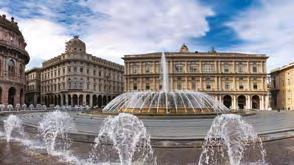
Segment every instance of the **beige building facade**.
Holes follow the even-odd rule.
[[[26,85],[24,79],[25,81],[25,65],[29,62],[30,58],[29,55],[25,49],[26,43],[22,34],[18,27],[17,22],[15,22],[13,17],[9,21],[4,14],[0,18],[0,104],[6,105],[10,104],[14,106],[17,104],[24,104],[24,94]]]
[[[210,52],[190,52],[187,46],[183,45],[179,52],[166,52],[165,54],[167,62],[169,75],[169,90],[190,90],[194,91],[205,92],[215,97],[215,99],[223,103],[228,107],[232,109],[258,109],[265,110],[269,108],[269,102],[267,88],[267,79],[266,62],[268,58],[266,55],[234,53],[221,53],[213,50]],[[125,64],[125,91],[144,90],[161,90],[160,63],[162,53],[158,52],[156,53],[130,55],[126,55],[123,57]]]
[[[97,107],[102,107],[108,103],[112,99],[123,92],[123,74],[124,68],[123,66],[100,58],[87,53],[86,52],[86,44],[80,40],[78,36],[75,36],[66,43],[66,48],[64,53],[43,63],[41,70],[41,103],[48,105],[52,104],[57,105],[69,105],[73,106],[80,105],[88,105],[92,107],[99,106]]]
[[[271,96],[272,102],[271,100],[271,105],[273,109],[288,110],[294,110],[294,63],[290,63],[290,64],[274,70],[270,72],[271,82]]]
[[[36,106],[36,105],[41,103],[41,90],[40,92],[41,86],[41,69],[39,68],[34,68],[25,72],[26,78],[26,86],[25,99],[25,103],[28,105],[32,104]]]

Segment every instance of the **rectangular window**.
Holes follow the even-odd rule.
[[[240,90],[243,90],[244,88],[244,86],[242,82],[240,82],[239,87]]]
[[[192,81],[192,90],[195,90],[196,88],[196,82],[194,81]]]
[[[146,90],[149,90],[150,88],[150,84],[148,83],[146,83]]]
[[[182,85],[181,82],[177,82],[177,89],[180,90],[182,89]]]
[[[138,69],[137,65],[133,65],[135,66],[132,66],[132,72],[133,74],[137,74],[138,73]]]
[[[258,87],[257,83],[254,83],[253,85],[253,89],[258,89]]]
[[[150,73],[151,71],[152,65],[150,63],[146,63],[145,67],[145,71],[146,73]]]
[[[176,73],[183,73],[184,71],[184,65],[183,65],[179,63],[177,64],[175,64],[175,68],[174,68]]]
[[[212,65],[210,64],[205,64],[203,70],[204,73],[209,73],[213,72],[212,67]]]
[[[230,83],[229,82],[225,82],[225,89],[228,90],[230,89]]]
[[[224,65],[224,72],[227,73],[229,72],[229,65],[225,64],[227,65]]]
[[[257,66],[253,66],[252,71],[254,72],[252,73],[257,73]]]
[[[137,90],[137,85],[138,84],[134,83],[133,88],[133,90]]]
[[[189,69],[191,73],[196,73],[200,70],[198,70],[199,66],[200,65],[198,65],[194,62],[190,62],[189,64],[190,68],[189,66],[190,69]]]
[[[243,73],[243,65],[239,65],[238,67],[238,71],[239,73]]]

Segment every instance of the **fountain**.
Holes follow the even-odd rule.
[[[42,108],[42,110],[46,111],[47,110],[47,106],[45,105],[43,105]]]
[[[0,110],[3,111],[4,111],[5,107],[5,105],[4,104],[0,104]]]
[[[161,78],[162,90],[158,92],[156,91],[136,91],[124,93],[120,95],[111,101],[103,110],[104,113],[115,113],[124,112],[136,114],[162,114],[166,115],[171,114],[207,114],[215,114],[229,112],[230,110],[221,103],[217,101],[211,96],[205,93],[200,92],[177,90],[173,91],[169,89],[169,82],[167,62],[166,63],[165,53],[162,53],[161,62]]]
[[[22,110],[27,110],[27,105],[25,104],[22,105]]]
[[[59,111],[53,111],[55,112],[50,112],[45,115],[42,120],[39,124],[39,131],[42,138],[46,145],[46,148],[48,153],[52,153],[57,150],[66,150],[70,145],[71,144],[67,134],[70,130],[75,129],[75,126],[72,119],[68,113]],[[58,142],[57,137],[61,137],[60,138]]]
[[[206,136],[205,141],[203,145],[203,150],[200,157],[198,165],[217,165],[222,164],[239,165],[244,163],[249,164],[258,164],[260,165],[265,164],[265,151],[263,147],[261,139],[260,139],[252,126],[241,119],[241,116],[233,114],[223,114],[216,117],[213,122],[211,127]]]
[[[12,104],[8,104],[7,107],[8,112],[9,111],[13,111],[13,105]]]
[[[41,104],[37,104],[36,107],[37,110],[41,110],[42,109],[42,105]]]
[[[17,112],[18,111],[19,111],[21,106],[19,105],[21,104],[16,104],[15,108]]]
[[[22,124],[22,122],[17,116],[13,115],[9,115],[7,119],[5,120],[4,121],[4,126],[5,134],[7,142],[10,142],[12,132],[15,130],[17,132],[22,136],[24,136],[24,132]]]
[[[30,103],[29,108],[31,111],[35,109],[33,108],[35,108],[33,104],[31,104]]]
[[[95,140],[95,144],[94,149],[92,153],[92,160],[95,160],[99,162],[104,162],[109,160],[115,156],[109,155],[110,151],[106,148],[110,146],[106,144],[111,144],[117,152],[120,162],[120,164],[125,165],[130,165],[134,162],[140,162],[141,164],[145,163],[150,164],[156,164],[155,160],[153,157],[153,152],[152,148],[150,144],[150,136],[147,132],[142,121],[132,114],[121,113],[114,117],[109,117],[105,119],[104,123],[99,132],[98,136]]]

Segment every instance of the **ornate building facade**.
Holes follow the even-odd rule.
[[[66,48],[65,52],[58,56],[44,62],[41,69],[41,103],[48,105],[52,104],[59,105],[85,105],[101,107],[105,105],[116,96],[122,93],[123,89],[123,74],[124,68],[123,66],[97,57],[90,54],[86,53],[86,44],[77,37],[79,36],[74,36],[74,38],[66,42]]]
[[[221,101],[228,107],[232,109],[260,109],[264,110],[268,108],[269,103],[267,89],[267,79],[266,62],[268,57],[264,55],[235,53],[222,53],[214,51],[208,52],[190,52],[187,46],[183,45],[179,52],[166,52],[165,54],[167,62],[169,75],[169,82],[170,90],[189,90],[205,92],[215,97],[215,99]],[[156,53],[130,55],[126,55],[123,57],[125,64],[125,91],[142,90],[161,90],[160,67],[161,52]]]
[[[283,66],[283,67],[272,70],[270,74],[271,80],[271,105],[273,109],[293,110],[294,110],[294,63],[290,63],[289,65]]]
[[[10,105],[22,104],[24,103],[25,81],[25,65],[29,62],[30,58],[26,50],[25,51],[26,44],[23,36],[19,29],[17,24],[12,16],[11,20],[7,20],[5,14],[0,17],[0,104]]]
[[[27,105],[34,104],[32,105],[40,104],[41,102],[40,92],[40,88],[41,84],[40,85],[41,79],[40,80],[41,69],[39,68],[34,68],[25,72],[26,78],[26,82],[27,86],[26,87],[25,98],[25,102]]]

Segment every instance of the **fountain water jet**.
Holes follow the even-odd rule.
[[[5,120],[4,121],[4,126],[5,134],[7,142],[10,142],[11,138],[11,135],[13,131],[17,131],[21,136],[24,136],[24,132],[21,119],[20,120],[17,116],[13,115],[9,115],[7,119]]]
[[[94,150],[92,152],[92,161],[96,161],[101,162],[110,161],[113,156],[106,155],[111,151],[106,151],[110,146],[106,144],[111,144],[117,152],[118,156],[119,156],[120,164],[125,165],[131,165],[133,161],[144,163],[151,164],[156,164],[155,160],[153,157],[153,151],[150,142],[150,136],[147,132],[144,126],[143,122],[133,115],[124,113],[120,113],[120,114],[114,117],[109,117],[105,120],[103,125],[100,130],[95,142]]]
[[[50,112],[45,115],[44,116],[42,120],[39,124],[39,131],[42,138],[46,145],[47,151],[47,152],[52,154],[54,151],[59,150],[67,150],[71,144],[70,140],[68,137],[68,132],[71,130],[75,129],[75,126],[73,121],[69,114],[65,112],[55,111],[54,112]],[[61,138],[57,140],[57,137]]]
[[[198,165],[218,165],[223,163],[227,161],[226,159],[228,159],[230,165],[238,165],[243,164],[242,161],[246,164],[256,164],[260,165],[265,164],[265,151],[263,147],[261,139],[260,139],[252,126],[241,119],[241,116],[233,114],[223,114],[216,117],[213,122],[211,127],[206,136],[205,141],[203,145],[203,150],[199,160]]]

